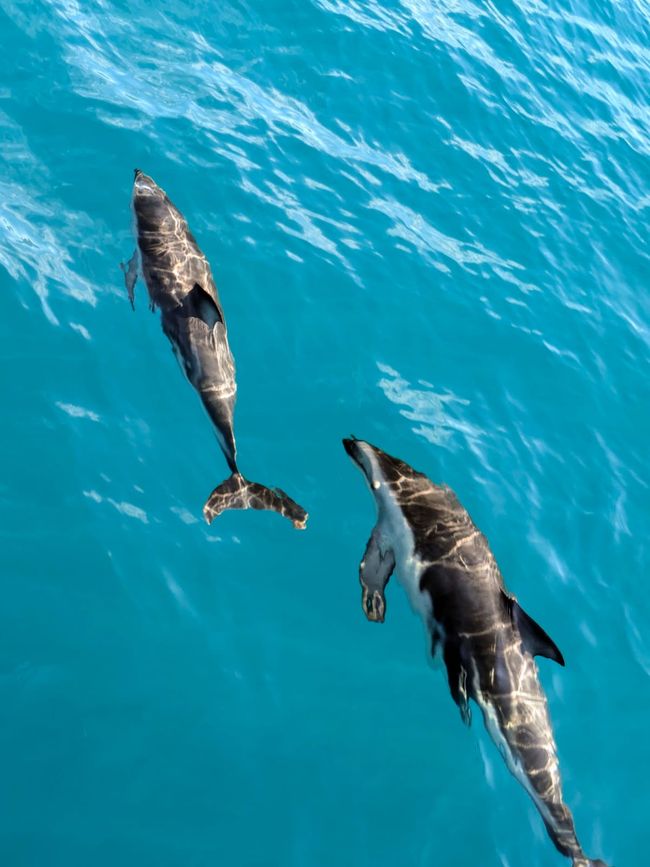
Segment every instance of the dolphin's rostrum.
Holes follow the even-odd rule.
[[[421,615],[429,632],[433,655],[440,649],[446,667],[451,694],[466,724],[471,722],[470,698],[480,707],[487,728],[513,774],[531,796],[557,849],[578,867],[606,867],[602,861],[587,859],[577,839],[572,815],[563,800],[556,748],[545,695],[539,681],[535,655],[545,656],[564,666],[562,654],[544,630],[522,609],[514,597],[508,593],[489,545],[449,487],[437,485],[402,461],[359,439],[343,439],[345,450],[362,471],[376,500],[378,518],[359,569],[363,609],[369,621],[385,620],[385,586],[395,568],[415,610]]]
[[[184,217],[153,179],[136,168],[132,198],[137,244],[136,251],[124,270],[129,298],[132,304],[139,265],[149,293],[151,309],[160,308],[163,331],[169,339],[184,374],[196,390],[211,421],[232,475],[210,494],[203,511],[208,524],[225,509],[263,509],[275,511],[291,520],[296,528],[304,529],[307,518],[306,511],[279,489],[271,489],[245,479],[238,470],[233,422],[236,388],[234,361],[229,347],[225,319],[209,264],[193,236]]]

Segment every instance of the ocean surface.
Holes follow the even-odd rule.
[[[357,568],[375,518],[372,499],[340,444],[349,433],[368,439],[454,489],[493,547],[508,586],[561,647],[568,664],[538,663],[554,720],[565,790],[585,852],[618,867],[647,866],[650,756],[650,377],[650,7],[647,0],[504,0],[277,0],[151,3],[0,0],[0,241],[2,425],[0,431],[0,862],[6,867],[552,867],[568,864],[554,849],[529,798],[509,774],[476,713],[472,729],[463,727],[440,667],[429,663],[423,630],[395,579],[389,584],[387,622],[371,625],[362,614]],[[131,312],[119,266],[133,251],[129,198],[136,165],[154,177],[183,211],[214,269],[227,318],[239,385],[236,424],[241,470],[250,478],[283,488],[311,513],[304,534],[271,513],[229,512],[207,527],[200,507],[228,470],[196,397],[181,375],[141,283]]]

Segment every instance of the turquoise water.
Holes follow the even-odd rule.
[[[374,519],[372,500],[339,443],[344,434],[363,436],[453,487],[490,541],[509,586],[560,645],[568,667],[539,662],[555,725],[566,793],[585,850],[619,867],[647,864],[650,685],[649,519],[648,464],[650,327],[648,221],[650,202],[650,27],[646,2],[537,2],[314,0],[166,4],[0,0],[3,67],[0,85],[0,278],[2,290],[2,607],[0,639],[1,862],[8,867],[200,867],[221,864],[237,867],[550,867],[566,863],[554,850],[528,797],[508,774],[478,719],[465,730],[440,671],[431,671],[420,626],[397,583],[389,585],[387,623],[372,625],[362,615],[356,570]],[[282,486],[311,512],[307,533],[268,513],[227,513],[208,528],[199,518],[204,498],[228,473],[206,421],[143,297],[131,313],[118,266],[133,251],[128,200],[135,165],[152,174],[183,210],[214,269],[228,320],[239,385],[236,427],[242,469],[250,478]]]

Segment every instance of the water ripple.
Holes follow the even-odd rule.
[[[96,295],[90,283],[73,268],[74,257],[85,245],[84,234],[91,224],[84,214],[67,210],[33,187],[36,178],[44,185],[48,173],[31,153],[22,130],[6,113],[0,112],[0,156],[8,168],[0,182],[0,263],[14,279],[30,286],[39,298],[44,313],[53,325],[59,324],[49,299],[53,289],[80,301],[96,305]],[[25,183],[18,178],[25,175],[32,179],[32,184]]]
[[[378,382],[379,387],[390,402],[408,408],[400,410],[400,414],[410,421],[420,423],[411,429],[415,434],[423,437],[432,444],[456,449],[460,447],[459,443],[454,441],[454,434],[460,434],[473,448],[482,435],[482,431],[462,417],[462,407],[469,406],[469,401],[448,393],[436,393],[430,383],[420,382],[421,388],[414,387],[395,370],[387,365],[378,362],[378,368],[384,375]]]

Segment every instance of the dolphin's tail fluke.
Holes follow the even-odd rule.
[[[253,509],[274,511],[290,520],[296,529],[305,529],[308,516],[306,511],[281,490],[276,488],[272,489],[257,483],[246,480],[240,473],[234,472],[230,477],[212,491],[203,509],[204,517],[209,525],[220,513],[229,509]]]

